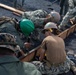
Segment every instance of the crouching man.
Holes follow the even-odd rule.
[[[67,56],[65,50],[65,45],[63,39],[57,36],[56,37],[56,32],[57,28],[56,24],[52,22],[48,22],[44,27],[43,31],[42,32],[44,33],[45,37],[41,45],[41,50],[39,59],[40,61],[44,61],[44,63],[42,62],[35,62],[37,61],[33,62],[41,72],[43,74],[51,75],[55,75],[65,73],[67,73],[70,69],[71,68],[75,74],[76,75],[76,69],[75,65]],[[46,59],[43,58],[46,56]]]

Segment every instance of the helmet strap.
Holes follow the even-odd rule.
[[[57,35],[57,29],[52,29],[53,31],[51,32],[55,35]]]
[[[49,31],[50,29],[50,32],[54,32],[53,31],[50,27]]]

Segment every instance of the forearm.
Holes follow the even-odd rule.
[[[31,17],[30,20],[32,20],[36,27],[38,26],[43,27],[44,26],[46,22],[46,18],[42,18],[36,17]]]
[[[73,16],[72,14],[71,16],[71,12],[67,12],[65,16],[63,18],[62,23],[61,21],[60,26],[66,26],[68,22]]]

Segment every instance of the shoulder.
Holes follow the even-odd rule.
[[[54,39],[54,37],[52,36],[48,36],[42,41],[50,41]],[[56,36],[55,35],[55,37],[56,37]]]
[[[46,36],[48,37],[44,38],[44,40],[47,40],[53,37],[51,36]]]
[[[61,37],[57,36],[55,36],[55,38],[60,40],[64,41]]]

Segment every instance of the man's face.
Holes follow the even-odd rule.
[[[49,30],[45,30],[44,33],[45,37],[48,36],[50,31]]]

